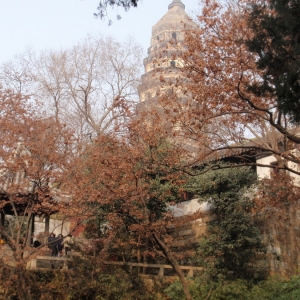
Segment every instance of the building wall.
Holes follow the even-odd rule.
[[[300,176],[296,174],[292,173],[290,173],[290,175],[294,180],[294,184],[298,186],[300,186]],[[300,172],[300,165],[292,162],[290,162],[288,163],[288,167],[289,167],[297,171],[298,172]],[[295,149],[293,150],[292,151],[292,152],[295,156],[300,157],[300,151]]]
[[[259,180],[265,179],[263,178],[270,179],[271,177],[271,170],[270,168],[257,166],[257,175]],[[276,158],[273,156],[269,156],[261,158],[256,161],[257,163],[258,164],[271,165],[269,164],[276,161]]]
[[[257,166],[257,171],[258,179],[261,180],[265,178],[270,180],[271,176],[272,168]],[[276,162],[276,158],[273,156],[267,156],[262,158],[261,158],[256,161],[258,164],[269,165],[272,163]],[[300,186],[300,176],[296,174],[289,172],[289,175],[293,178],[294,182],[295,185]],[[298,172],[300,172],[300,165],[292,162],[288,162],[287,166],[292,169]],[[292,150],[293,154],[295,155],[299,155],[299,151],[295,149],[296,150]]]
[[[292,203],[286,203],[277,207],[265,207],[260,212],[253,214],[253,220],[255,224],[261,232],[262,238],[267,250],[266,256],[261,263],[264,264],[267,270],[270,275],[279,275],[287,278],[297,274],[300,268],[300,199]],[[201,210],[202,214],[197,220],[174,230],[174,246],[175,251],[181,251],[192,250],[196,251],[197,245],[203,236],[207,234],[207,224],[216,217],[211,213],[208,203],[199,204],[198,199],[182,202],[177,207],[170,207],[176,217],[186,216]],[[266,171],[259,174],[264,177],[270,174]],[[269,159],[264,161],[272,161],[270,157]]]
[[[298,274],[300,267],[300,200],[286,207],[278,208],[269,208],[255,215],[254,219],[260,230],[265,244],[267,248],[267,261],[270,275],[280,275],[284,277],[289,277]]]
[[[62,234],[64,236],[68,235],[70,232],[70,221],[68,220],[64,220],[61,218],[56,216],[52,216],[49,221],[49,230],[50,234],[52,232],[57,236],[58,234]],[[34,230],[33,237],[34,235],[34,240],[37,239],[39,240],[40,238],[45,236],[48,237],[49,233],[45,233],[45,219],[43,218],[36,217],[35,220]]]

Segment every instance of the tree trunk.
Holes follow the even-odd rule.
[[[169,249],[165,243],[154,233],[152,233],[152,235],[154,238],[154,239],[172,266],[174,270],[177,274],[182,284],[185,295],[187,300],[191,300],[192,299],[190,294],[188,286],[183,273],[175,257],[174,257]]]
[[[16,262],[15,269],[17,280],[16,279],[17,291],[17,295],[19,300],[24,300],[28,299],[27,290],[28,292],[28,287],[26,283],[26,264],[23,257],[24,253],[21,251],[24,251],[19,248],[20,246],[16,249],[15,256],[15,260]]]
[[[5,216],[4,212],[1,211],[0,214],[0,227],[3,231],[5,220]],[[2,234],[0,232],[0,238],[3,238]]]
[[[19,300],[24,300],[28,299],[27,296],[26,288],[26,284],[24,278],[24,272],[19,271],[18,275],[17,286],[17,293]]]

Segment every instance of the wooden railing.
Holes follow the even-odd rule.
[[[45,262],[49,263],[49,269],[62,269],[67,270],[68,268],[68,261],[72,261],[71,260],[70,258],[62,257],[41,256],[40,256],[36,256],[36,257],[31,259],[27,264],[27,269],[33,270],[38,269],[48,269],[47,267],[45,268],[39,268],[38,265],[38,261]]]
[[[108,266],[123,267],[128,267],[131,272],[133,268],[137,268],[137,272],[140,275],[145,277],[154,276],[162,277],[167,276],[174,276],[172,275],[166,275],[164,270],[171,270],[173,269],[171,265],[161,264],[136,263],[133,262],[104,261],[104,265]],[[60,257],[42,256],[38,256],[30,260],[27,265],[27,269],[33,270],[37,269],[41,269],[38,265],[38,261],[43,262],[41,263],[46,263],[46,267],[42,268],[43,269],[59,269],[68,270],[68,262],[72,261],[72,258]],[[190,277],[194,276],[195,271],[199,272],[204,269],[200,267],[190,266],[180,266],[181,270],[183,270],[186,276]]]
[[[105,261],[104,263],[107,265],[124,266],[128,266],[131,271],[134,267],[145,269],[144,270],[146,271],[143,273],[138,274],[143,276],[147,274],[147,269],[157,269],[157,273],[153,275],[161,277],[166,276],[165,273],[165,269],[172,269],[174,268],[170,265],[162,264],[155,264],[141,263],[125,262],[121,262]],[[186,271],[186,276],[191,277],[194,275],[194,271],[203,271],[203,267],[187,266],[180,266],[181,270]]]

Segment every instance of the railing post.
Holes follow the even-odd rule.
[[[33,258],[35,259],[31,259],[30,261],[30,265],[29,269],[36,269],[37,267],[37,259]]]
[[[68,270],[68,266],[67,261],[66,259],[64,262],[63,268],[62,266],[62,270]]]
[[[158,275],[159,277],[163,277],[164,275],[164,267],[160,267],[159,270]]]
[[[189,277],[193,277],[193,269],[189,269],[187,276]]]

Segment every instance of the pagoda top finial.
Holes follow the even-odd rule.
[[[178,6],[184,9],[185,9],[185,5],[180,1],[182,0],[173,0],[172,2],[168,7],[168,9],[171,9],[173,7]]]

